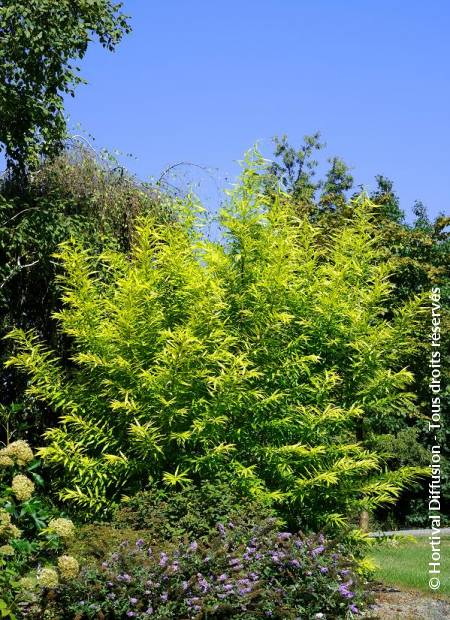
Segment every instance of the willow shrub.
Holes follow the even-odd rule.
[[[224,241],[210,241],[201,234],[202,212],[186,204],[180,211],[178,222],[168,227],[149,215],[141,220],[131,258],[112,251],[98,255],[74,242],[62,244],[59,256],[66,272],[62,278],[64,309],[56,315],[62,332],[74,341],[73,369],[68,372],[32,332],[12,331],[17,350],[10,362],[29,373],[29,393],[60,413],[60,425],[47,431],[40,455],[54,471],[53,481],[61,498],[78,506],[86,514],[104,515],[121,497],[149,485],[179,485],[230,474],[240,489],[296,512],[302,527],[344,524],[349,516],[394,500],[402,487],[422,471],[412,467],[388,471],[382,456],[366,446],[390,417],[413,414],[413,396],[406,391],[412,375],[402,367],[402,359],[414,346],[411,336],[421,300],[413,300],[388,318],[384,311],[392,288],[389,279],[392,268],[377,248],[374,207],[364,196],[354,202],[353,216],[324,246],[316,242],[321,229],[297,215],[292,198],[280,192],[267,198],[262,190],[259,155],[247,159],[247,166],[220,217]]]

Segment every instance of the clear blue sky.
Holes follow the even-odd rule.
[[[446,0],[224,0],[124,0],[124,11],[132,16],[133,32],[124,39],[116,53],[111,54],[97,46],[91,49],[82,64],[82,74],[90,84],[79,87],[76,98],[66,102],[72,128],[78,123],[96,138],[96,145],[131,153],[138,158],[127,163],[143,179],[158,176],[167,165],[184,160],[216,169],[219,182],[237,172],[236,160],[258,139],[266,156],[271,153],[270,137],[286,132],[294,144],[299,144],[304,134],[320,130],[327,145],[326,155],[341,155],[353,169],[356,180],[371,189],[375,173],[382,173],[393,179],[403,207],[407,212],[415,199],[422,199],[432,214],[450,211],[450,2]]]

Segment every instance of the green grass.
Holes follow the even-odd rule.
[[[378,545],[372,549],[370,556],[378,567],[376,573],[376,578],[386,584],[404,588],[418,590],[425,593],[450,596],[450,537],[441,537],[440,555],[441,553],[440,580],[441,584],[439,589],[435,591],[430,589],[428,582],[430,576],[428,572],[429,568],[428,564],[431,560],[431,548],[427,537],[417,538],[415,542],[407,540],[398,543],[394,546],[388,543]]]

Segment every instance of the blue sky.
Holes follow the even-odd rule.
[[[450,3],[446,0],[254,0],[228,1],[182,0],[163,1],[125,0],[124,11],[132,16],[133,31],[113,55],[95,45],[82,62],[82,74],[88,81],[67,104],[71,127],[80,123],[84,131],[96,137],[95,145],[134,154],[126,165],[142,178],[156,177],[169,165],[184,160],[212,168],[214,180],[198,170],[210,201],[216,200],[215,183],[220,187],[236,174],[242,153],[258,140],[265,155],[271,155],[271,136],[286,133],[294,144],[300,144],[303,135],[319,130],[327,144],[324,156],[341,155],[352,168],[356,181],[371,189],[374,175],[380,173],[393,179],[404,209],[408,212],[415,199],[422,199],[432,214],[450,211]]]

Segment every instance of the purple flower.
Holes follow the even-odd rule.
[[[233,584],[224,584],[223,588],[225,591],[229,591],[233,590]]]
[[[164,567],[165,566],[166,566],[168,560],[168,556],[166,553],[162,552],[160,554],[160,558],[159,565]]]
[[[183,591],[187,590],[189,585],[187,581],[182,581],[182,587]]]
[[[232,558],[229,560],[229,564],[232,566],[234,566],[241,563],[240,559],[236,558]]]
[[[163,592],[160,596],[161,601],[166,602],[168,599],[168,594],[167,592]]]
[[[195,541],[194,541],[189,545],[188,550],[191,551],[195,552],[198,548],[198,543]]]
[[[120,581],[122,581],[126,583],[130,583],[132,579],[131,576],[125,573],[124,574],[120,574],[117,576],[117,580]]]
[[[224,536],[226,534],[226,530],[223,524],[222,523],[218,523],[217,528],[221,536]]]
[[[116,561],[120,558],[120,554],[116,552],[111,555],[111,559],[114,561]]]
[[[349,609],[352,613],[357,614],[359,614],[359,610],[357,606],[353,604],[352,603],[349,607]]]
[[[153,615],[153,609],[150,605],[145,612],[145,613],[149,615]]]
[[[130,603],[134,605],[135,604],[138,602],[138,599],[133,597],[134,598],[130,598],[129,601]]]
[[[143,539],[138,539],[135,544],[137,546],[135,547],[142,548],[144,546],[145,542]]]
[[[224,581],[228,579],[228,575],[226,574],[222,574],[216,579],[220,582]]]
[[[325,549],[326,548],[322,545],[321,545],[313,549],[311,553],[314,557],[322,553]]]
[[[133,611],[127,611],[126,615],[129,617],[135,617],[136,615],[137,614]]]
[[[282,541],[287,540],[293,535],[289,532],[282,532],[278,534],[278,539]]]
[[[296,559],[294,559],[290,561],[291,566],[295,567],[296,568],[300,568],[300,564],[298,560]]]
[[[349,583],[345,584],[341,584],[339,587],[339,592],[343,598],[352,598],[354,595],[354,593],[349,590]]]
[[[208,581],[199,573],[197,574],[198,582],[198,583],[203,593],[209,592],[208,591],[210,586],[209,585]]]
[[[243,558],[247,560],[251,559],[251,555],[255,553],[257,550],[258,549],[254,546],[247,546],[246,548],[246,552],[243,556]]]
[[[116,594],[114,593],[108,593],[107,596],[108,599],[113,600],[116,598]]]
[[[321,566],[320,571],[323,574],[327,574],[329,571],[330,570],[326,567],[322,567]]]
[[[102,562],[101,567],[103,569],[107,569],[109,566],[110,565],[106,562]]]

